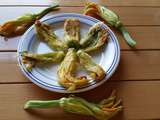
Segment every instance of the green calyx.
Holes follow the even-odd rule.
[[[70,97],[68,98],[61,98],[60,101],[60,107],[64,109],[64,110],[68,112],[80,114],[85,115],[93,115],[92,111],[87,107],[85,105],[80,98],[76,97]]]

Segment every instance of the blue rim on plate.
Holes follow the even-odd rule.
[[[105,79],[98,82],[92,82],[92,83],[74,91],[66,91],[66,89],[62,87],[47,83],[42,80],[36,76],[31,72],[28,71],[25,66],[22,62],[22,59],[21,54],[24,50],[23,46],[24,42],[25,39],[28,34],[35,34],[33,33],[32,32],[34,28],[34,25],[29,28],[22,37],[20,41],[19,42],[17,51],[18,55],[18,63],[21,69],[25,76],[31,80],[32,82],[41,87],[48,90],[57,92],[62,93],[77,93],[82,92],[93,89],[94,88],[102,84],[111,77],[111,76],[115,71],[119,63],[120,57],[120,49],[118,41],[116,37],[112,31],[107,25],[104,24],[101,26],[108,30],[110,38],[114,44],[115,49],[115,53],[114,58],[112,62],[112,63],[109,68],[106,72],[106,77],[104,78]],[[77,18],[83,18],[85,20],[95,23],[99,22],[99,20],[95,19],[95,18],[80,14],[70,13],[63,13],[61,14],[57,14],[41,20],[42,22],[46,22],[48,23],[64,21],[64,19],[72,17]],[[27,50],[31,49],[28,47],[31,45],[28,45]],[[31,40],[29,44],[31,44],[32,41]],[[63,20],[58,20],[61,18]]]

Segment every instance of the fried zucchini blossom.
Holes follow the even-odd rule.
[[[79,50],[77,53],[77,55],[79,59],[80,64],[85,68],[85,70],[89,72],[91,77],[96,80],[102,80],[105,76],[105,72],[101,66],[97,64],[93,61],[92,57],[82,50]]]
[[[64,37],[65,41],[70,48],[73,48],[78,49],[80,46],[79,42],[80,38],[80,21],[77,19],[73,18],[69,18],[65,20],[64,25]]]
[[[70,48],[69,50],[68,48],[68,51],[64,59],[61,63],[58,69],[59,84],[66,88],[67,88],[67,90],[71,91],[75,90],[75,89],[83,86],[87,84],[88,84],[89,80],[86,80],[88,79],[84,76],[78,77],[77,78],[74,74],[76,70],[77,66],[77,62],[78,58],[77,60],[76,50],[74,48]]]
[[[26,66],[26,68],[30,71],[31,71],[33,67],[41,65],[43,65],[51,63],[55,63],[60,62],[62,61],[65,55],[66,54],[62,51],[56,51],[58,52],[53,52],[41,54],[37,54],[33,53],[25,52],[22,53],[22,61]]]
[[[88,32],[85,36],[85,37],[81,39],[80,44],[81,45],[83,50],[86,52],[90,52],[96,50],[97,50],[104,45],[105,45],[106,41],[107,43],[108,37],[108,31],[100,26],[104,23],[100,22],[99,22],[97,23],[90,28]]]
[[[41,40],[46,43],[47,43],[48,46],[52,49],[57,51],[60,50],[67,50],[68,46],[66,45],[64,41],[60,40],[48,24],[42,23],[40,21],[36,21],[35,24],[36,31],[39,38]]]

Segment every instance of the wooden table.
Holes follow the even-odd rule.
[[[113,120],[147,120],[160,119],[160,73],[160,0],[94,0],[103,5],[105,5],[116,12],[120,15],[121,19],[126,26],[133,37],[137,42],[137,48],[135,51],[127,46],[124,41],[120,34],[116,33],[120,43],[121,49],[121,57],[120,64],[116,72],[111,79],[101,86],[93,90],[79,94],[77,95],[85,98],[92,101],[98,101],[108,96],[112,89],[116,89],[119,97],[123,99],[123,104],[124,108],[123,112],[119,113]],[[29,81],[21,72],[17,64],[16,56],[16,52],[18,41],[20,37],[13,38],[6,41],[1,37],[0,40],[0,120],[63,120],[61,119],[70,120],[90,120],[95,119],[88,117],[75,115],[66,113],[61,110],[57,108],[45,110],[25,111],[23,110],[23,106],[26,101],[30,99],[44,99],[42,100],[59,98],[65,95],[44,90],[38,87]],[[51,0],[0,0],[0,24],[6,21],[28,12],[37,12],[49,6],[52,2]],[[55,13],[70,12],[81,13],[84,5],[84,0],[60,0],[61,10]]]

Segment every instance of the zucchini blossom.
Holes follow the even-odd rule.
[[[47,64],[50,63],[61,62],[63,59],[65,55],[66,54],[62,51],[57,51],[59,52],[53,52],[41,54],[39,54],[24,52],[22,54],[22,61],[26,66],[26,67],[30,72],[34,66]]]
[[[85,70],[89,72],[91,77],[96,80],[102,80],[105,76],[105,72],[102,67],[94,62],[91,56],[86,53],[82,50],[79,50],[77,53],[77,55],[79,59],[80,63],[85,69]]]
[[[26,14],[14,20],[9,21],[0,26],[0,35],[6,37],[13,37],[21,35],[32,25],[34,24],[34,23],[37,19],[41,19],[44,16],[50,12],[57,10],[57,8],[60,6],[58,5],[54,5],[50,7],[45,9],[39,13],[37,14]]]
[[[59,84],[65,87],[66,89],[67,87],[67,90],[71,91],[75,90],[75,89],[87,84],[88,82],[88,81],[85,76],[77,77],[74,76],[74,72],[76,71],[77,65],[77,59],[76,50],[74,48],[70,48],[69,50],[68,48],[68,51],[64,59],[61,63],[58,69]]]
[[[69,18],[65,20],[64,25],[64,38],[67,44],[70,48],[74,48],[77,49],[81,46],[79,45],[80,35],[80,21],[77,19],[73,18]]]
[[[71,96],[67,98],[65,97],[60,98],[62,99],[54,100],[43,101],[37,100],[31,100],[25,103],[27,104],[24,105],[24,109],[44,108],[61,107],[64,111],[77,114],[86,115],[94,117],[98,120],[108,120],[122,110],[122,106],[119,104],[121,104],[121,100],[116,100],[115,92],[112,92],[111,96],[106,99],[102,100],[101,102],[97,103],[88,102],[88,101],[84,99],[79,97]]]
[[[112,26],[119,30],[122,34],[128,44],[132,47],[133,47],[137,44],[136,43],[131,37],[129,33],[122,23],[119,19],[119,16],[114,12],[105,7],[92,2],[88,2],[85,7],[84,12],[85,15],[88,15],[94,17],[107,23],[111,26]]]
[[[100,26],[104,23],[100,22],[99,22],[97,23],[90,28],[88,32],[83,39],[81,39],[80,43],[82,47],[82,48],[85,52],[89,52],[92,51],[97,50],[101,47],[107,42],[108,38],[108,31]]]
[[[59,39],[55,33],[53,32],[51,28],[48,24],[42,23],[40,21],[36,21],[35,23],[35,27],[37,32],[38,37],[43,41],[47,43],[50,48],[57,51],[60,50],[67,50],[68,47],[67,46],[62,40],[59,40]]]

